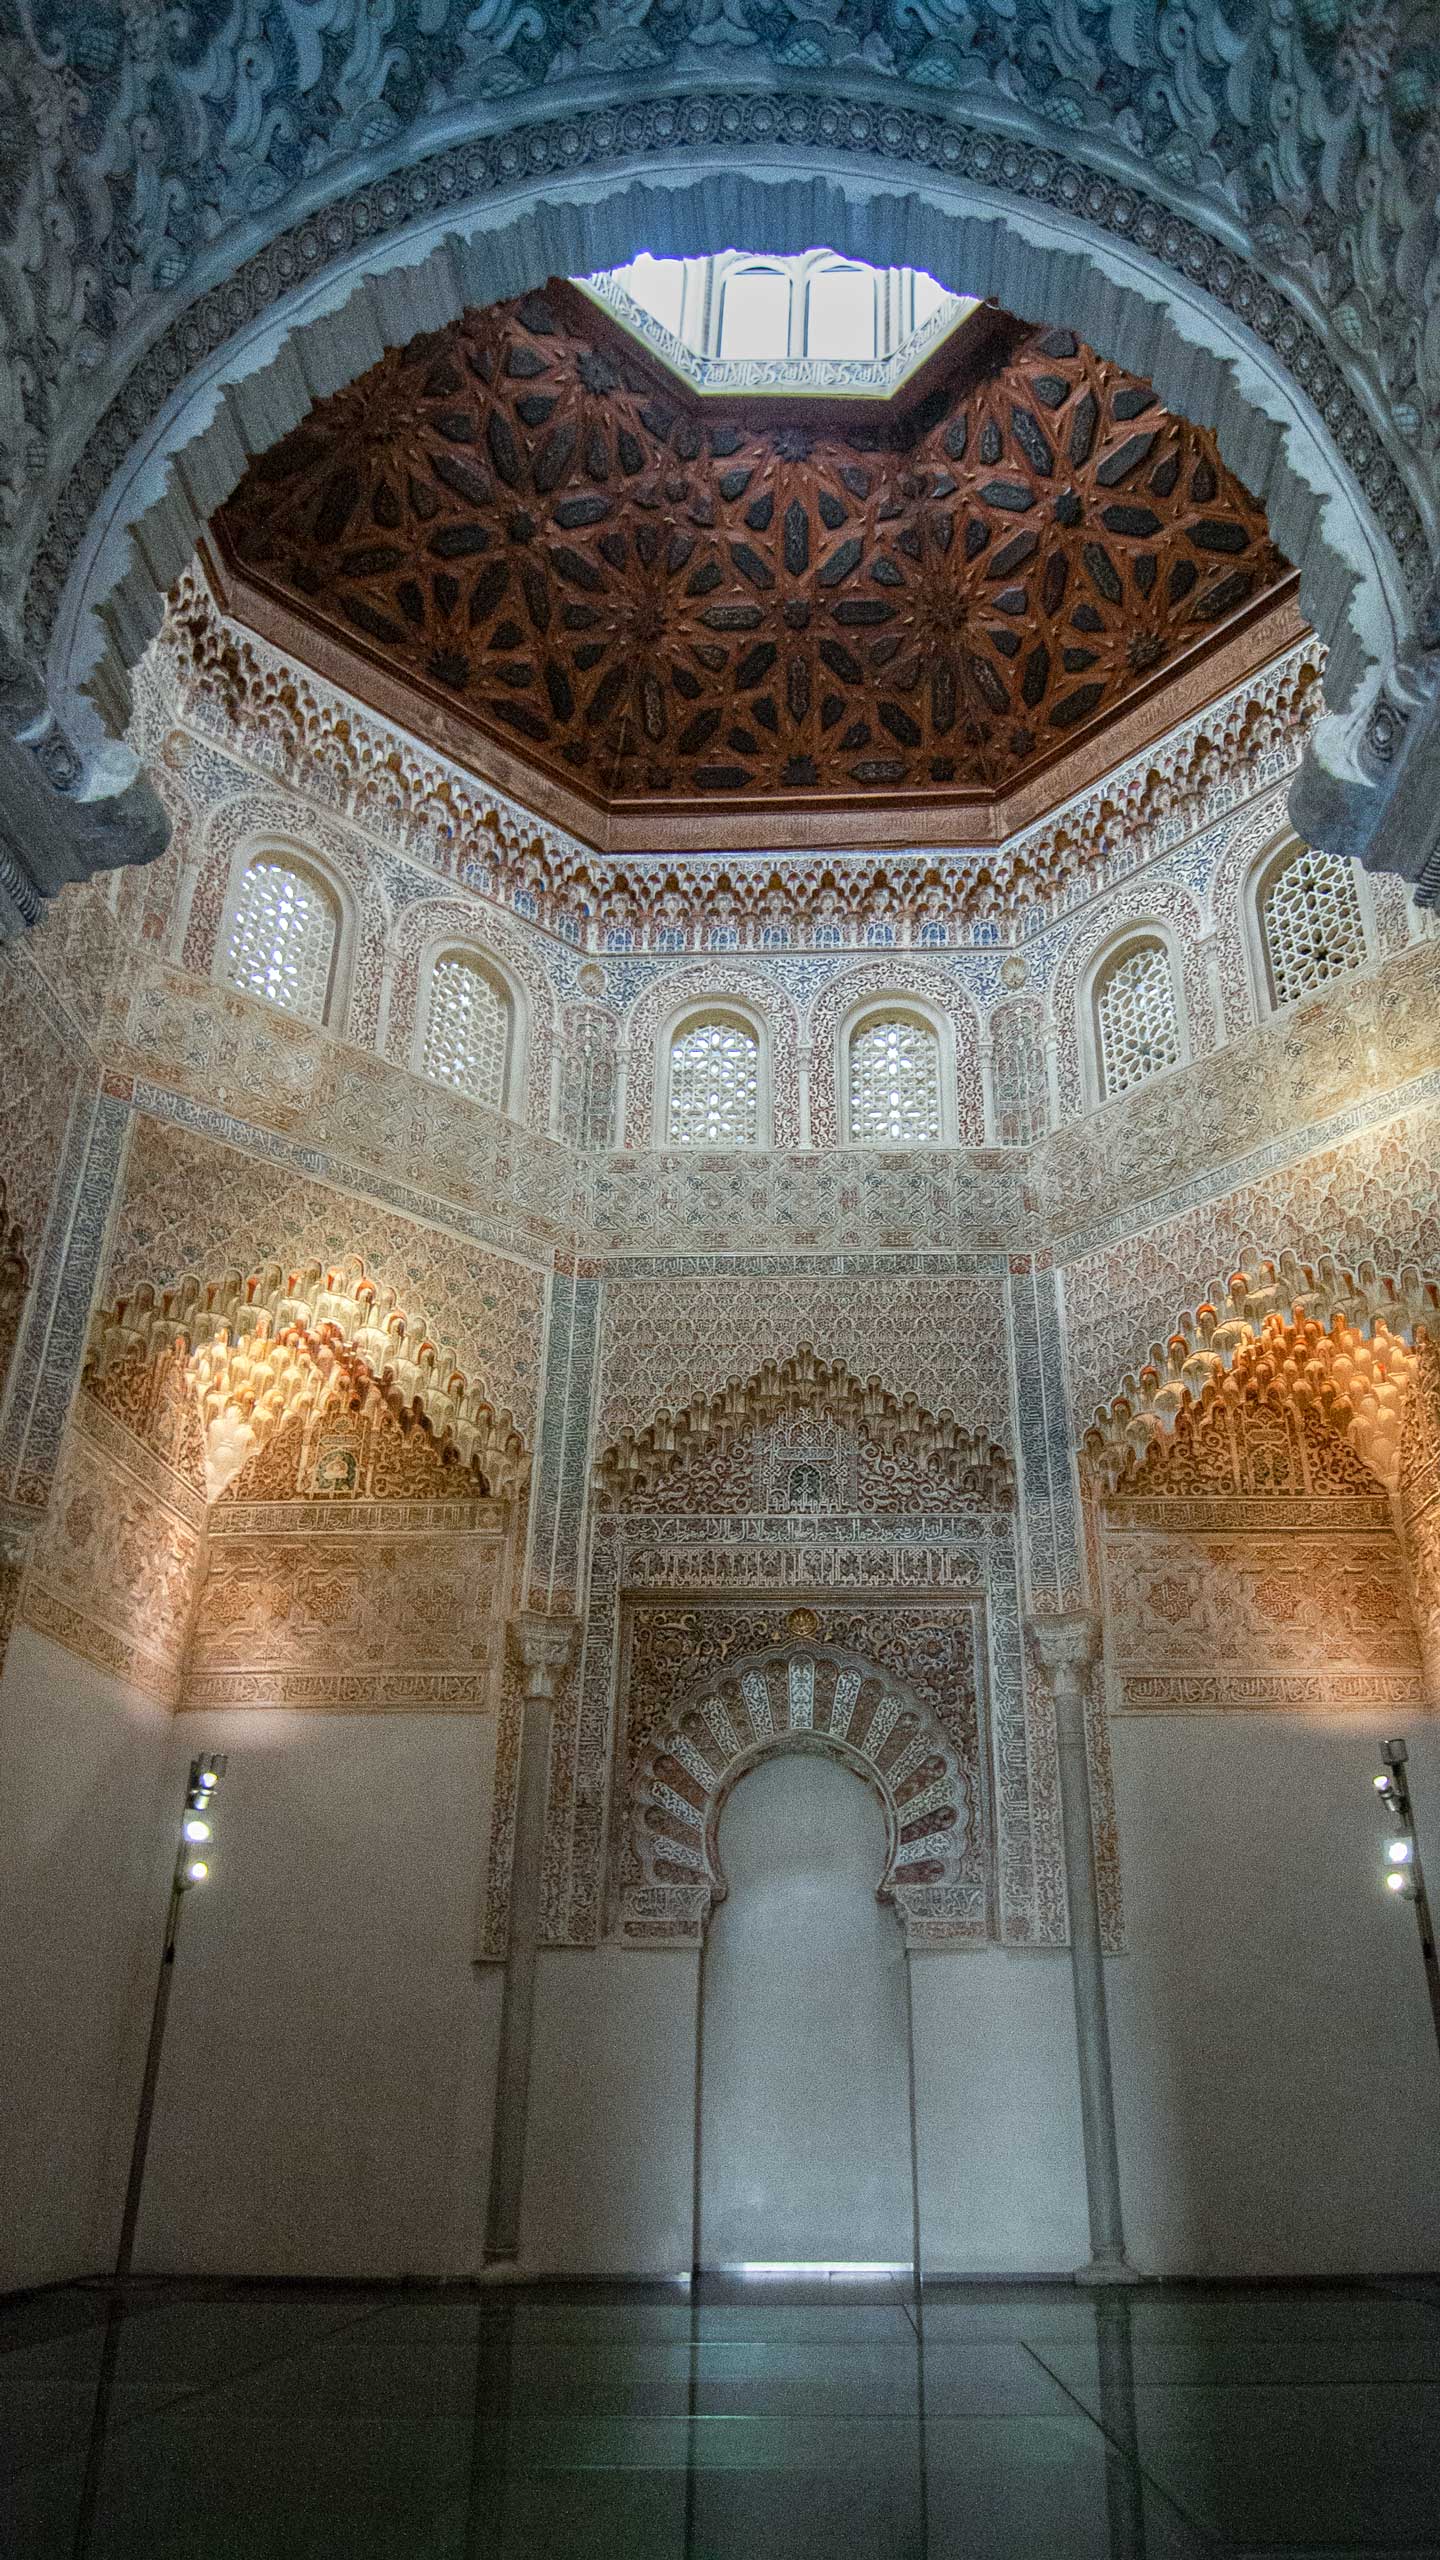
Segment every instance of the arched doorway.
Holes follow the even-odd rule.
[[[712,1914],[702,1966],[695,2256],[697,2267],[912,2263],[915,2246],[910,2041],[904,1943],[894,1910],[877,1899],[888,1851],[886,1809],[854,1769],[813,1746],[761,1760],[746,1770],[725,1801],[718,1828],[719,1854],[728,1889]]]

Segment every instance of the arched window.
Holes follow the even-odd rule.
[[[1110,957],[1094,983],[1094,1005],[1100,1088],[1104,1099],[1123,1093],[1162,1069],[1177,1064],[1181,1055],[1179,1026],[1169,956],[1162,940],[1150,936],[1130,941]]]
[[[507,995],[487,970],[463,952],[453,951],[438,955],[431,968],[420,1069],[426,1077],[499,1109],[505,1105],[511,1045],[512,1009]]]
[[[992,1078],[995,1140],[1002,1145],[1029,1145],[1044,1135],[1049,1121],[1046,1063],[1039,1021],[1030,1005],[1003,1006],[992,1023]]]
[[[940,1143],[944,1135],[939,1040],[932,1026],[909,1012],[888,1010],[865,1017],[849,1035],[847,1135],[851,1144],[885,1143],[909,1146]]]
[[[678,1028],[670,1045],[666,1142],[673,1147],[753,1147],[759,1143],[760,1095],[760,1042],[753,1028],[738,1015],[715,1011]]]
[[[223,964],[229,983],[319,1025],[327,1019],[332,992],[339,935],[339,911],[334,896],[317,875],[279,853],[267,852],[249,860],[233,901]]]
[[[836,258],[817,263],[810,276],[806,293],[803,354],[807,357],[846,360],[872,360],[877,352],[877,287],[881,280],[875,268]]]
[[[781,265],[749,264],[733,269],[724,283],[718,352],[723,359],[789,355],[790,347],[792,285],[789,273]]]
[[[1280,1007],[1363,965],[1367,953],[1355,866],[1345,858],[1297,846],[1262,874],[1256,903],[1271,1003]]]

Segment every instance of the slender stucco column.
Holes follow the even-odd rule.
[[[547,1803],[552,1705],[560,1679],[572,1658],[577,1630],[575,1619],[525,1612],[510,1625],[511,1644],[524,1676],[524,1702],[517,1778],[506,1955],[497,2074],[496,2104],[485,2248],[487,2262],[514,2260],[518,2253],[531,2056],[535,1979],[540,1927],[542,1868]]]
[[[1125,2254],[1113,2088],[1085,1724],[1089,1672],[1099,1650],[1100,1622],[1087,1614],[1031,1618],[1028,1627],[1054,1703],[1082,2125],[1092,2257],[1076,2279],[1090,2284],[1137,2281]]]

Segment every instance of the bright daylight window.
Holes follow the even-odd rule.
[[[317,882],[277,859],[261,858],[249,864],[237,898],[226,956],[226,975],[230,983],[318,1024],[325,1018],[336,939],[337,919],[333,902]]]
[[[853,1035],[850,1048],[849,1134],[852,1143],[896,1142],[906,1144],[938,1144],[942,1135],[939,1046],[935,1033],[926,1025],[901,1015],[869,1023]]]
[[[423,1073],[432,1080],[449,1084],[469,1097],[499,1107],[503,1104],[509,1035],[509,1007],[486,973],[458,953],[438,959],[432,972],[423,1058]]]
[[[778,268],[754,266],[735,270],[724,285],[718,353],[725,359],[787,355],[795,351],[790,344],[792,288],[790,276]]]
[[[1096,990],[1096,1012],[1103,1091],[1107,1098],[1125,1091],[1179,1059],[1179,1034],[1168,956],[1158,941],[1133,945],[1109,967]]]
[[[716,1018],[687,1028],[671,1045],[667,1142],[672,1146],[747,1147],[758,1143],[758,1041],[742,1024],[729,1018]]]
[[[879,269],[821,247],[784,257],[732,249],[688,260],[641,254],[627,265],[577,281],[648,345],[703,390],[833,391],[885,396],[976,306],[975,299],[950,295],[924,271],[906,268]]]

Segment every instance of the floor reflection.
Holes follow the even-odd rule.
[[[0,2546],[20,2559],[224,2560],[242,2554],[298,2560],[532,2560],[947,2560],[1172,2560],[1191,2555],[1440,2560],[1440,2287],[1417,2285],[1170,2287],[1090,2294],[1065,2285],[927,2286],[919,2300],[898,2280],[438,2289],[137,2285],[112,2321],[105,2288],[70,2287],[0,2308]]]

